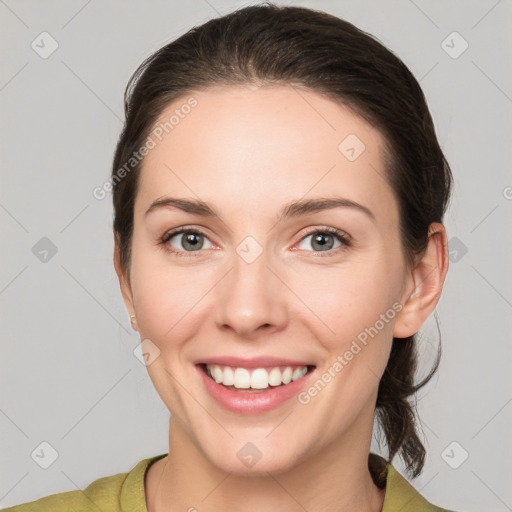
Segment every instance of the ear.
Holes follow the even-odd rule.
[[[394,327],[393,336],[399,338],[405,338],[416,334],[435,308],[440,298],[449,264],[447,235],[444,226],[439,223],[432,223],[429,228],[427,248],[416,261],[408,277],[401,303],[403,307],[397,316]]]
[[[120,245],[118,237],[116,233],[114,236],[115,243],[114,244],[114,253],[113,260],[116,273],[118,277],[121,291],[125,306],[130,316],[132,328],[137,331],[138,331],[133,302],[133,298],[129,276],[129,271],[123,268],[120,255]]]

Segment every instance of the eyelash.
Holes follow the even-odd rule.
[[[314,257],[328,257],[338,253],[340,250],[344,250],[351,246],[351,238],[347,233],[334,228],[326,227],[324,228],[311,230],[302,237],[299,242],[303,240],[307,237],[313,234],[329,234],[335,236],[342,245],[342,246],[326,251],[307,251],[317,255]],[[198,257],[202,251],[179,251],[169,246],[168,243],[174,236],[185,233],[196,234],[201,235],[207,238],[206,234],[197,229],[182,227],[167,233],[161,237],[158,243],[165,251],[180,257]]]

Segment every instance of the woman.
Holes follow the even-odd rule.
[[[133,328],[141,334],[142,350],[153,384],[170,412],[169,453],[143,460],[129,472],[97,480],[85,490],[54,495],[7,510],[26,512],[47,510],[200,511],[241,510],[374,511],[443,510],[427,502],[390,464],[399,454],[412,478],[422,471],[426,452],[417,434],[411,398],[429,379],[440,361],[422,383],[413,381],[417,360],[414,337],[437,305],[448,267],[447,236],[442,221],[450,194],[451,172],[436,138],[433,123],[420,87],[403,63],[373,38],[343,20],[311,9],[263,5],[248,7],[203,24],[156,52],[139,67],[128,84],[125,103],[126,121],[115,152],[111,183],[114,202],[115,267]],[[369,452],[375,414],[387,445],[387,458]]]

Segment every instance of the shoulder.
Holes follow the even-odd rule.
[[[3,512],[67,512],[71,510],[78,512],[107,509],[113,512],[118,512],[121,510],[116,505],[115,500],[126,477],[126,473],[122,473],[111,476],[98,479],[93,482],[83,491],[79,490],[64,492],[47,496],[31,502],[26,503],[5,509]]]
[[[21,504],[2,510],[2,512],[70,512],[85,512],[103,510],[111,512],[122,512],[127,509],[133,512],[146,512],[144,489],[144,475],[149,465],[165,455],[158,456],[142,460],[129,473],[121,473],[97,479],[83,490],[76,490],[50,495],[31,502]]]
[[[386,493],[382,512],[454,512],[437,506],[426,500],[391,464],[387,464]]]

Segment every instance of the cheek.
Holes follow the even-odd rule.
[[[360,335],[362,339],[369,328],[375,337],[375,326],[379,332],[379,336],[386,337],[391,336],[395,315],[401,306],[397,305],[403,277],[401,266],[397,264],[392,265],[382,259],[378,264],[361,261],[359,264],[336,268],[327,268],[301,273],[301,277],[296,277],[296,289],[298,297],[303,297],[310,311],[318,321],[317,338],[330,348],[343,349],[346,344]]]
[[[202,270],[162,263],[164,257],[142,251],[132,255],[132,269],[131,278],[133,295],[139,333],[141,340],[150,340],[159,350],[158,355],[151,365],[147,366],[147,371],[160,398],[177,417],[184,418],[187,410],[187,396],[183,391],[179,383],[185,379],[192,381],[192,374],[185,376],[186,372],[193,372],[194,368],[189,364],[188,349],[188,341],[193,339],[202,323],[198,316],[204,313],[205,297],[213,285],[211,271]],[[172,377],[180,375],[178,380]]]
[[[158,345],[163,345],[166,341],[177,340],[187,338],[187,332],[194,316],[201,308],[201,303],[211,287],[211,272],[199,266],[191,267],[161,264],[164,256],[147,255],[140,250],[140,254],[134,253],[131,278],[133,295],[140,335],[145,338],[151,339]]]

